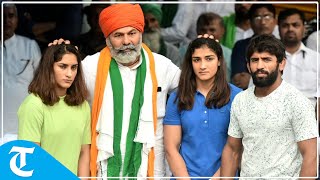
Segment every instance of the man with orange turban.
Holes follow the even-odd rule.
[[[125,4],[115,4],[104,9],[101,13],[99,19],[99,23],[106,39],[107,47],[92,56],[87,56],[83,61],[83,68],[92,103],[92,134],[91,157],[90,167],[91,171],[91,176],[97,176],[105,178],[110,177],[138,177],[142,178],[151,177],[164,177],[166,169],[163,142],[163,130],[162,123],[165,112],[165,106],[167,95],[178,86],[180,71],[170,60],[163,56],[151,52],[147,46],[142,43],[142,35],[144,28],[144,15],[139,5]]]

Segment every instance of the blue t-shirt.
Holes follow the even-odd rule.
[[[180,149],[180,153],[186,164],[187,170],[190,177],[212,177],[221,165],[221,155],[228,136],[228,128],[230,120],[230,114],[231,104],[236,94],[237,94],[242,90],[231,84],[230,83],[231,93],[230,101],[222,107],[218,109],[214,108],[210,109],[205,106],[205,97],[198,90],[195,94],[195,101],[192,110],[184,110],[179,112],[177,105],[177,102],[173,102],[176,98],[176,92],[172,93],[169,98],[166,109],[166,113],[163,124],[166,125],[179,125],[182,129],[182,136]]]

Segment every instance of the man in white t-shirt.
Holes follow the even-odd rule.
[[[285,47],[280,41],[271,35],[259,35],[250,41],[246,55],[248,60],[247,65],[255,86],[251,87],[237,95],[232,104],[228,134],[228,140],[223,152],[222,159],[221,176],[234,177],[241,158],[241,166],[240,177],[315,177],[317,170],[317,142],[316,137],[318,136],[314,108],[311,103],[302,93],[280,78],[285,67],[286,61]]]

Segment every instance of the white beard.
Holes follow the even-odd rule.
[[[143,38],[143,42],[153,51],[151,52],[155,52],[158,53],[159,52],[161,47],[160,40],[161,37],[160,32],[159,30],[152,30],[154,31],[144,32],[144,33],[142,37]]]
[[[142,40],[142,38],[140,38],[140,42],[135,46],[132,44],[115,49],[111,43],[109,38],[107,38],[106,41],[106,43],[110,50],[111,56],[112,57],[119,63],[122,64],[134,63],[141,54]],[[123,52],[124,49],[132,49],[128,52]]]

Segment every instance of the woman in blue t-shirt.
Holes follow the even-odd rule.
[[[240,89],[231,84],[227,83],[226,76],[226,67],[221,46],[213,37],[207,35],[203,35],[191,42],[187,50],[182,67],[181,75],[178,90],[170,95],[166,109],[166,114],[164,120],[164,143],[167,159],[174,177],[205,177],[220,176],[220,168],[222,151],[227,139],[227,134],[230,118],[230,112],[231,104],[236,94],[240,92]]]

